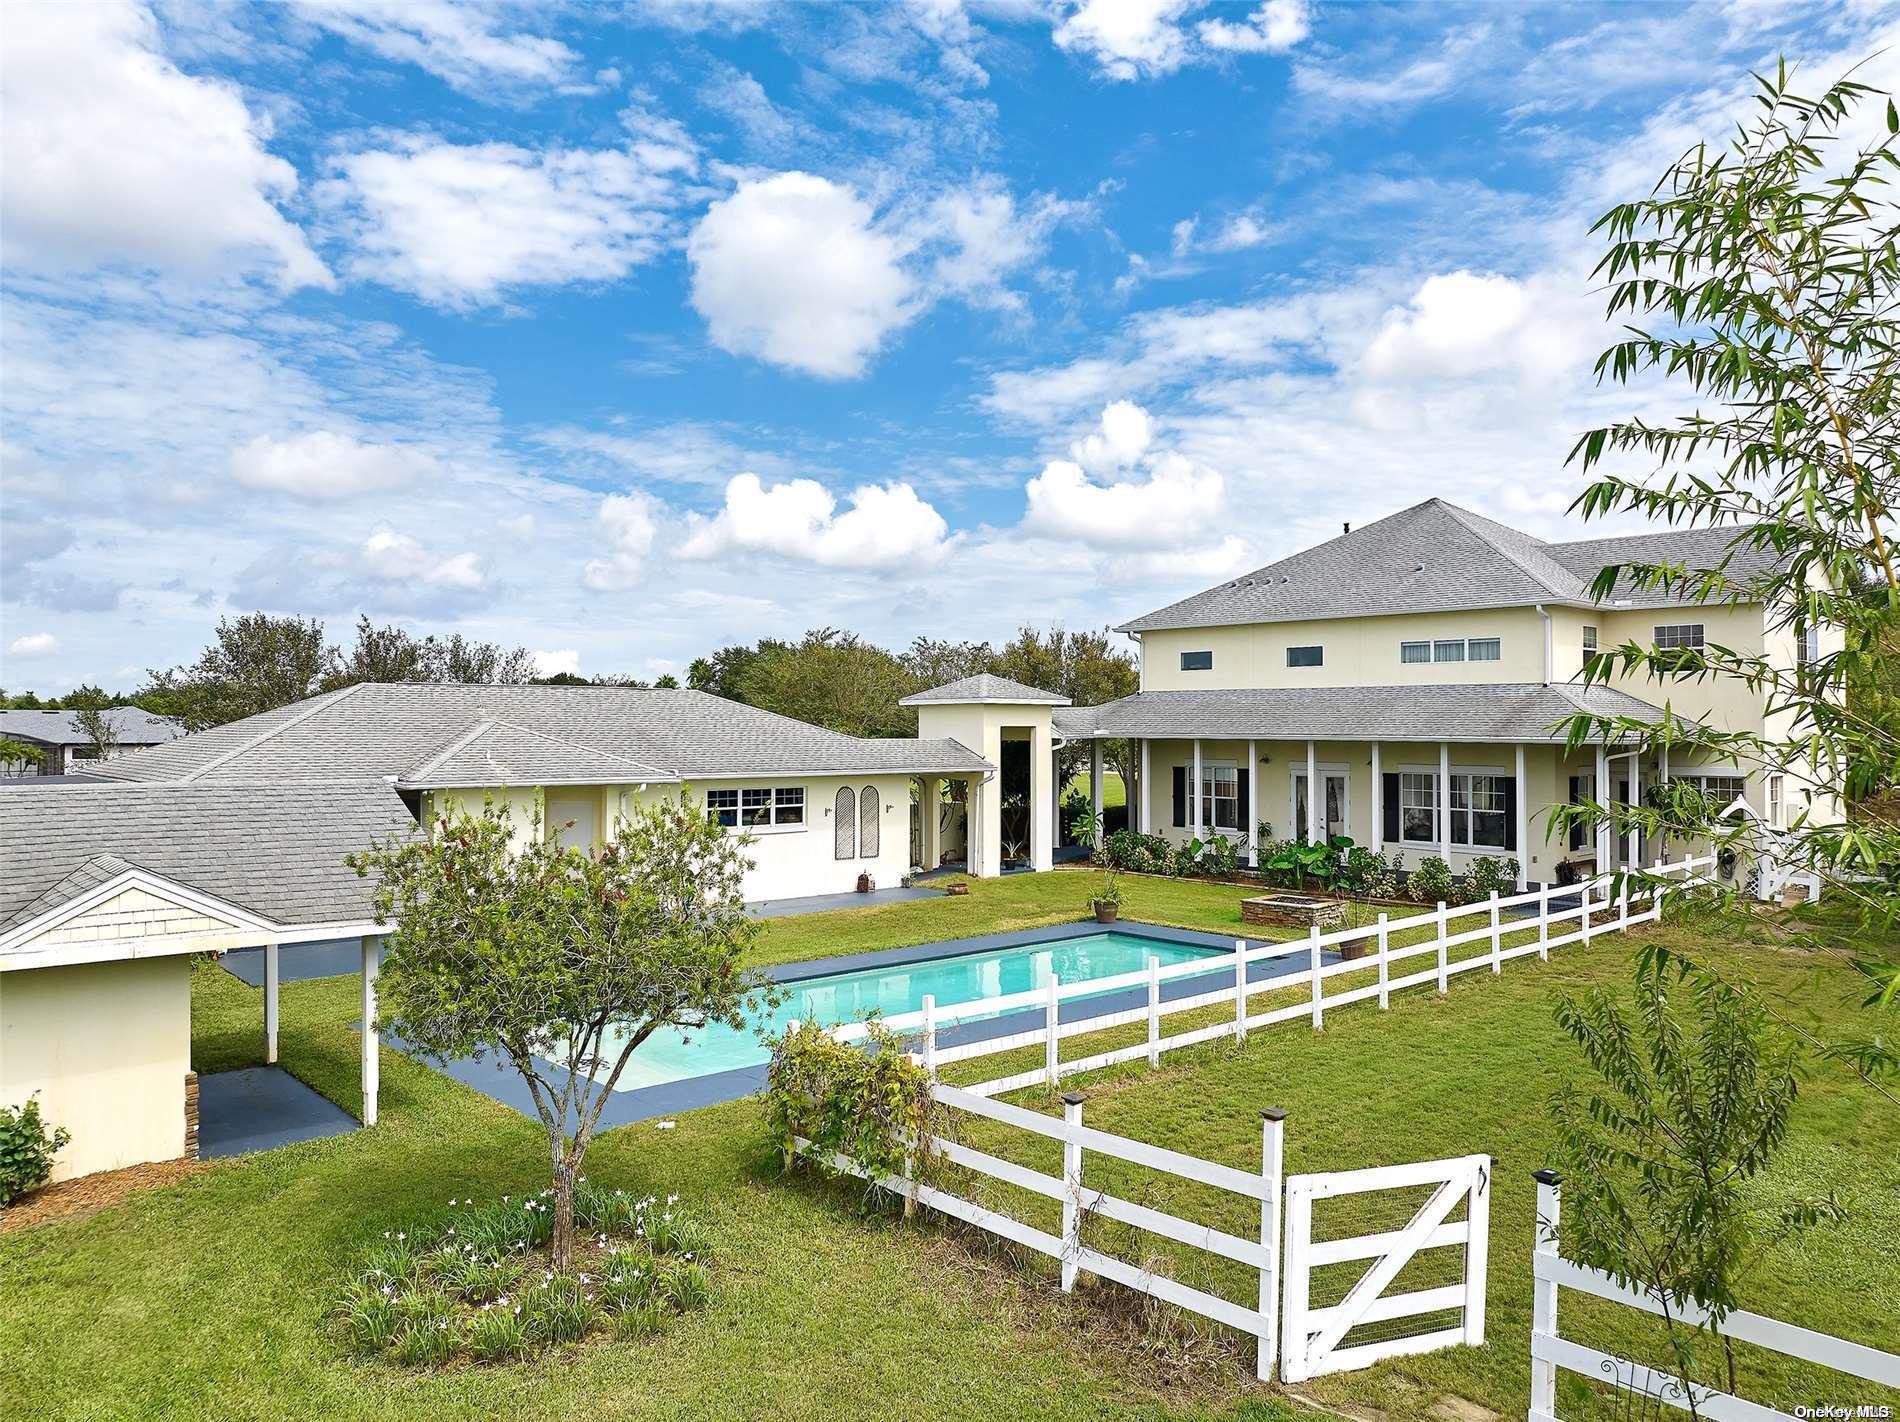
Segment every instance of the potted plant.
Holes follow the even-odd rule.
[[[862,894],[867,894],[875,888],[874,878],[867,872],[861,872],[857,878],[856,891]]]
[[[1122,897],[1117,875],[1111,871],[1103,874],[1101,881],[1090,901],[1096,920],[1099,924],[1111,924],[1116,921]]]

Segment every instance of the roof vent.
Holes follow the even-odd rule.
[[[1423,572],[1425,569],[1425,565],[1422,561],[1415,563],[1414,572]]]
[[[1349,534],[1351,531],[1351,525],[1349,520],[1342,523],[1342,534]]]

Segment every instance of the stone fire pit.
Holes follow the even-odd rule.
[[[1345,919],[1345,906],[1342,900],[1291,893],[1275,893],[1244,898],[1242,902],[1243,922],[1251,924],[1309,928],[1316,925],[1325,930],[1342,926]]]

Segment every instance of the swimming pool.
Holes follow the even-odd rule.
[[[945,956],[802,979],[783,984],[788,996],[775,1008],[756,1014],[741,1030],[717,1025],[685,1036],[675,1030],[657,1033],[637,1049],[616,1085],[619,1091],[635,1090],[739,1068],[763,1066],[771,1052],[759,1032],[773,1038],[794,1021],[814,1019],[828,1026],[857,1021],[875,1010],[888,1018],[919,1010],[927,994],[941,1006],[1023,992],[1047,985],[1053,973],[1066,986],[1143,970],[1152,956],[1164,967],[1227,956],[1224,948],[1126,932],[1106,930],[961,953],[947,946]],[[618,1049],[610,1042],[603,1045],[609,1057]]]

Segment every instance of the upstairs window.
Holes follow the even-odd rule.
[[[1323,665],[1323,645],[1288,647],[1286,653],[1286,661],[1288,667],[1318,667]]]
[[[1582,659],[1581,670],[1587,670],[1598,649],[1598,634],[1596,626],[1586,625],[1582,629]]]
[[[1461,639],[1436,640],[1433,644],[1433,661],[1441,663],[1462,662],[1466,660],[1466,642]]]
[[[1185,671],[1200,671],[1211,670],[1213,665],[1213,654],[1211,650],[1183,651],[1180,655],[1180,670]]]
[[[1705,645],[1705,628],[1703,624],[1672,624],[1654,626],[1655,646],[1658,652],[1665,654],[1661,659],[1663,665],[1685,670],[1692,670],[1702,664],[1702,650]]]
[[[1427,641],[1406,641],[1400,643],[1400,660],[1402,664],[1414,664],[1429,663],[1432,659],[1432,644]]]
[[[1474,638],[1467,641],[1468,659],[1475,662],[1495,662],[1501,659],[1501,643],[1499,638]]]

